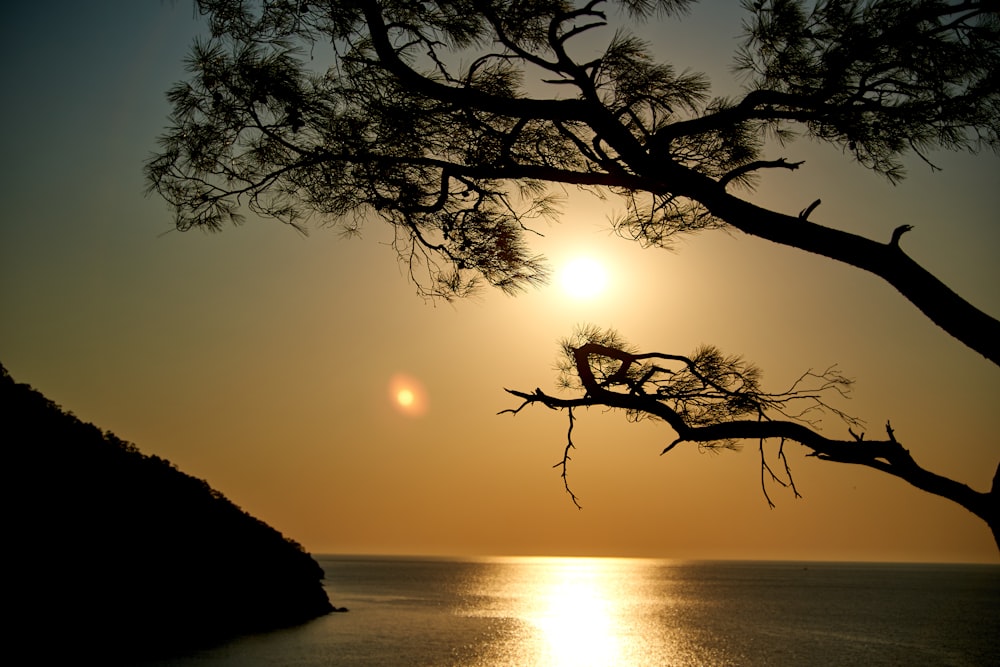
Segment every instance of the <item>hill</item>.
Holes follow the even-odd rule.
[[[133,445],[66,412],[27,385],[16,383],[0,364],[0,438],[2,442],[8,587],[4,599],[8,620],[7,635],[28,649],[27,655],[42,663],[54,655],[99,658],[103,664],[168,653],[234,636],[301,623],[333,610],[322,586],[323,570],[301,546],[236,506],[202,480],[183,473],[167,460],[143,454]]]

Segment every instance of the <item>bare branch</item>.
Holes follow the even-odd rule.
[[[899,242],[903,234],[913,229],[913,225],[905,224],[897,227],[893,230],[889,245],[895,247],[899,247]]]
[[[767,463],[764,448],[764,438],[759,441],[759,449],[761,472],[761,489],[769,508],[774,509],[776,506],[772,500],[767,490],[767,486],[765,472],[768,473],[772,481],[777,482],[780,486],[785,486],[784,482],[776,476]]]
[[[787,482],[793,492],[795,498],[800,498],[802,497],[795,484],[787,458],[784,451],[785,439],[780,440],[778,451],[778,457],[784,464]]]
[[[801,211],[798,215],[799,219],[803,220],[807,220],[809,216],[821,203],[821,199],[816,199],[807,207]]]
[[[794,171],[798,169],[805,161],[793,162],[789,162],[784,158],[771,161],[759,160],[748,163],[735,168],[728,172],[719,179],[719,184],[724,187],[733,181],[744,177],[751,172],[763,169],[767,169],[780,168]]]
[[[575,448],[572,438],[572,434],[574,426],[574,421],[573,406],[567,408],[568,421],[567,440],[561,461],[552,467],[562,468],[560,475],[563,480],[565,490],[570,497],[573,503],[578,509],[582,509],[578,498],[572,490],[569,484],[568,477],[568,464],[571,459],[570,454],[570,450]]]

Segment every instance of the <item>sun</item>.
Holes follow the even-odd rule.
[[[607,287],[607,274],[602,264],[591,257],[582,256],[569,261],[562,269],[559,275],[560,283],[564,291],[572,298],[582,300],[591,299],[601,295]]]

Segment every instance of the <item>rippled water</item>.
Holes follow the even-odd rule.
[[[243,639],[176,660],[151,663],[160,666],[338,666],[597,667],[642,665],[1000,665],[1000,566],[733,562],[687,562],[627,559],[512,558],[467,560],[370,557],[320,557],[332,602],[351,609],[347,614],[332,614],[301,627]]]

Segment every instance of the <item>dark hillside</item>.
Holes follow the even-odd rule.
[[[4,452],[2,472],[5,498],[6,619],[16,619],[7,636],[28,647],[28,656],[42,665],[52,655],[92,656],[106,662],[172,651],[241,634],[300,623],[332,610],[322,586],[323,570],[301,546],[237,507],[204,481],[180,472],[167,460],[141,454],[135,446],[70,415],[27,385],[16,383],[0,365],[0,440]]]

